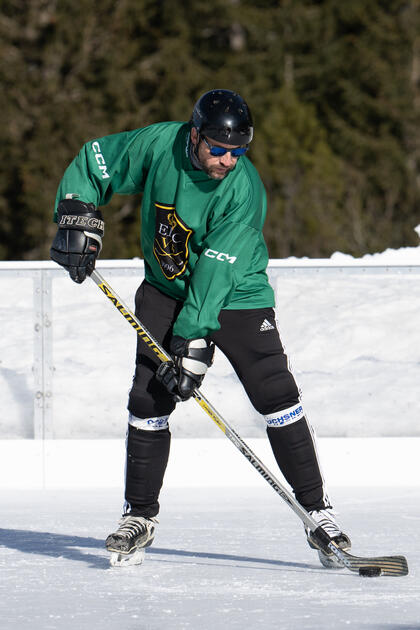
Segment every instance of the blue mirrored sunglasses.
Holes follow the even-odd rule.
[[[231,149],[224,148],[219,146],[211,145],[209,143],[203,135],[201,137],[209,149],[212,156],[219,157],[224,155],[229,152],[231,153],[232,157],[239,157],[245,154],[248,150],[248,146]]]

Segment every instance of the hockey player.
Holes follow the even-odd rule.
[[[51,248],[51,258],[68,270],[73,281],[80,283],[93,271],[105,228],[98,206],[107,204],[114,193],[126,194],[143,193],[141,212],[141,239],[146,275],[135,296],[136,315],[175,360],[161,365],[152,351],[138,339],[135,372],[128,402],[125,501],[120,527],[105,540],[114,564],[141,562],[145,548],[153,542],[159,508],[158,500],[169,455],[170,441],[169,418],[177,402],[187,400],[202,382],[217,346],[229,359],[256,411],[266,420],[268,436],[276,461],[298,500],[342,548],[348,551],[351,542],[334,518],[318,462],[313,432],[306,418],[298,390],[281,343],[275,321],[274,296],[266,274],[268,255],[262,232],[266,211],[266,196],[259,174],[245,155],[253,136],[253,124],[249,107],[240,95],[228,90],[212,90],[202,95],[195,105],[190,122],[165,122],[87,142],[67,169],[57,192],[55,219],[59,226]],[[320,551],[320,559],[327,567],[338,562]],[[310,546],[317,549],[317,544],[306,531]]]

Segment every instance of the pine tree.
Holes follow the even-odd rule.
[[[44,0],[3,0],[0,15],[0,105],[3,123],[0,129],[0,259],[46,258],[55,228],[51,221],[55,191],[65,168],[86,140],[168,119],[188,120],[194,101],[206,90],[220,86],[240,92],[250,104],[255,120],[255,136],[250,153],[268,189],[269,206],[266,234],[271,256],[327,256],[338,249],[354,254],[419,243],[412,229],[418,222],[420,171],[420,4],[418,0],[351,0],[280,0],[187,0],[182,3],[172,0],[103,0],[99,3]],[[139,255],[139,207],[141,197],[115,197],[104,211],[109,237],[104,239],[103,257],[130,257]]]

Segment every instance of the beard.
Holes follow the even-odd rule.
[[[211,178],[217,180],[222,180],[235,168],[236,164],[230,167],[225,168],[214,166],[207,167],[206,165],[201,162],[201,166],[203,171]]]

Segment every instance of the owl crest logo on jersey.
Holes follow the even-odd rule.
[[[193,232],[178,216],[175,210],[175,206],[161,203],[155,202],[156,214],[156,225],[153,251],[163,273],[168,280],[173,280],[184,273],[186,268],[189,256],[188,242],[190,237]]]

